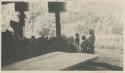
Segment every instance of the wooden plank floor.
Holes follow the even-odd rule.
[[[82,53],[73,53],[57,52],[53,52],[51,53],[50,53],[36,57],[22,61],[6,66],[1,69],[4,70],[62,70],[70,67],[79,63],[89,61],[98,57],[97,55],[88,54]]]

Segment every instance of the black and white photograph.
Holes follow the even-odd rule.
[[[125,11],[124,0],[33,0],[29,1],[25,0],[19,1],[6,0],[6,1],[2,0],[1,3],[1,71],[123,71],[124,67],[124,63],[123,59],[124,55],[124,19]]]

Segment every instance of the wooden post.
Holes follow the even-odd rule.
[[[60,38],[61,36],[61,30],[60,17],[60,13],[58,12],[55,13],[56,25],[56,36]]]
[[[51,13],[55,13],[55,17],[56,25],[56,37],[60,38],[61,36],[61,29],[60,16],[60,12],[64,12],[65,10],[65,2],[48,2],[48,9],[50,10],[47,10]]]

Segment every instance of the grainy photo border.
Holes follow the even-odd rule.
[[[42,73],[125,73],[125,66],[124,68],[125,64],[125,42],[124,43],[124,47],[123,52],[124,50],[123,57],[124,58],[123,61],[124,59],[123,64],[123,71],[3,71],[1,70],[1,73],[23,73],[21,72],[26,73],[24,72],[29,73],[37,73],[35,72]],[[26,2],[33,1],[38,1],[36,0],[0,0],[1,1],[28,1]],[[125,27],[125,1],[123,0],[124,6],[124,29]],[[2,17],[1,19],[1,13],[0,16],[0,25],[2,21],[1,22]],[[125,28],[124,30],[124,38],[125,36]],[[0,36],[0,40],[2,40],[1,37],[1,33]],[[56,1],[54,0],[47,0],[50,1]],[[1,4],[0,7],[0,9],[2,12],[1,8]],[[1,59],[1,55],[0,53],[0,57]],[[1,65],[1,61],[0,59],[0,63]],[[0,46],[1,48],[1,43]],[[0,28],[1,30],[1,26]],[[125,38],[123,39],[125,40]],[[0,51],[1,53],[1,49]],[[1,66],[0,68],[1,69]]]

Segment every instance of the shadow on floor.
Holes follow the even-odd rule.
[[[65,69],[67,72],[67,70],[80,71],[84,71],[82,70],[87,71],[123,71],[123,69],[124,68],[120,67],[106,63],[96,62],[89,62],[85,63],[81,63],[75,66]]]

